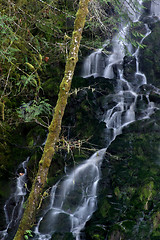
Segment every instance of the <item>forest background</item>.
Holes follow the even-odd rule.
[[[78,1],[67,0],[51,1],[9,1],[0,1],[0,29],[0,44],[0,117],[0,177],[6,179],[12,177],[14,169],[24,156],[28,155],[28,151],[35,152],[36,155],[42,151],[39,146],[41,140],[45,138],[50,121],[51,121],[59,90],[60,83],[64,74],[65,63],[68,55],[75,17],[78,6]],[[117,28],[119,16],[117,13],[117,6],[116,1],[91,1],[89,8],[89,13],[86,22],[80,49],[79,54],[79,60],[72,86],[71,97],[75,97],[80,89],[89,87],[79,76],[81,72],[81,68],[84,56],[102,46],[105,40],[108,39],[108,44]],[[81,139],[80,133],[73,141],[73,143],[69,143],[65,140],[68,130],[66,121],[61,137],[61,141],[65,146],[59,148],[66,148],[67,152],[72,145],[79,146],[79,140],[89,139],[89,132]],[[32,164],[36,167],[32,173],[32,178],[35,174],[38,156]],[[90,87],[93,92],[94,88]],[[2,186],[2,194],[4,194]]]

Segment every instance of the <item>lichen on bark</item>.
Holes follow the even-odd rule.
[[[61,129],[61,124],[68,98],[72,80],[76,64],[78,60],[78,54],[81,38],[81,37],[85,22],[85,19],[88,12],[88,4],[90,0],[80,0],[79,4],[79,8],[77,12],[74,26],[74,30],[72,35],[72,39],[68,58],[66,62],[64,77],[61,83],[57,103],[55,109],[53,118],[51,123],[49,127],[49,131],[44,150],[42,157],[39,163],[39,167],[37,175],[34,180],[32,187],[23,216],[21,221],[17,232],[13,240],[22,240],[24,235],[25,231],[33,226],[35,218],[37,208],[38,208],[42,192],[47,179],[48,172],[53,156],[55,152],[55,146],[58,140]]]

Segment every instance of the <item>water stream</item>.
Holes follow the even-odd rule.
[[[4,206],[4,210],[6,222],[6,228],[2,231],[0,231],[0,239],[8,239],[8,231],[17,227],[17,225],[19,222],[22,216],[23,210],[24,199],[27,192],[26,186],[27,178],[27,165],[29,160],[29,156],[26,160],[19,165],[15,174],[16,175],[14,191],[6,202]]]

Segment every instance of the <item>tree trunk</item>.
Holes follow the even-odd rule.
[[[79,4],[79,8],[77,12],[75,21],[74,26],[74,30],[72,34],[72,40],[71,42],[69,56],[66,62],[65,71],[63,79],[60,85],[60,89],[57,102],[55,109],[53,118],[51,123],[49,127],[49,131],[43,154],[41,159],[39,163],[39,169],[37,175],[34,180],[32,187],[23,216],[21,221],[17,232],[13,240],[20,240],[24,239],[24,235],[25,231],[33,226],[35,219],[36,211],[39,204],[40,198],[47,178],[48,172],[53,156],[55,152],[55,146],[59,138],[59,135],[61,131],[61,124],[68,98],[72,80],[76,64],[78,60],[78,54],[82,32],[84,27],[85,21],[86,16],[88,12],[88,4],[90,0],[80,0]]]

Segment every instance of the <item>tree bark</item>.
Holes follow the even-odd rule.
[[[13,240],[20,240],[24,239],[24,235],[25,231],[33,226],[35,220],[36,212],[44,186],[46,182],[47,177],[49,168],[55,151],[55,146],[59,138],[61,130],[61,124],[68,98],[72,80],[76,64],[78,60],[78,54],[82,33],[84,27],[86,16],[88,12],[88,4],[90,0],[80,0],[79,4],[79,8],[77,12],[75,21],[74,26],[74,30],[72,34],[72,39],[70,47],[69,56],[66,62],[65,71],[63,79],[61,83],[57,103],[55,109],[53,118],[51,123],[49,127],[49,131],[43,154],[39,163],[39,169],[37,174],[34,180],[32,187],[23,216],[21,221],[17,232]]]

